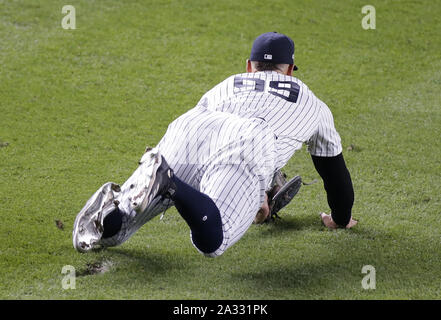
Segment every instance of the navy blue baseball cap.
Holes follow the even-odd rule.
[[[293,40],[287,36],[283,34],[275,32],[269,32],[260,35],[256,38],[252,46],[250,57],[250,61],[271,62],[277,64],[294,64],[294,50],[295,48]],[[298,70],[296,66],[294,66],[294,70]]]

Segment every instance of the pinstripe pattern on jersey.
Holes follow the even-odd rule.
[[[231,76],[206,93],[199,101],[199,105],[203,106],[210,110],[220,111],[235,114],[241,117],[249,118],[258,117],[265,119],[278,138],[276,145],[277,151],[277,169],[283,167],[296,151],[302,147],[303,143],[308,144],[308,149],[311,154],[321,156],[335,156],[341,152],[341,143],[339,134],[335,129],[332,115],[326,104],[316,97],[303,82],[296,78],[278,73],[265,71],[267,72],[245,73]],[[271,81],[288,82],[295,82],[299,87],[298,97],[295,103],[270,93],[276,89],[270,87]],[[289,97],[289,90],[277,90],[278,95]],[[242,80],[238,84],[238,78]]]
[[[222,112],[212,111],[200,107],[196,107],[178,118],[170,124],[165,134],[157,146],[167,161],[179,178],[194,187],[198,187],[202,176],[201,172],[209,163],[228,164],[238,164],[254,163],[256,159],[260,160],[259,167],[263,168],[269,173],[274,167],[272,160],[276,152],[271,153],[271,158],[265,158],[267,153],[266,148],[271,150],[271,146],[265,146],[264,143],[274,144],[274,134],[269,127],[263,120],[255,118],[251,119],[242,118],[235,115]]]

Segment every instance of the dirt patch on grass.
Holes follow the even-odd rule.
[[[103,260],[105,261],[100,261],[88,263],[86,264],[85,268],[77,272],[77,276],[84,276],[102,274],[109,271],[112,267],[114,263],[108,260]]]

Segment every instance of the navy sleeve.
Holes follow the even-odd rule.
[[[349,222],[352,214],[351,213],[354,200],[354,192],[351,177],[344,160],[342,152],[334,157],[327,157],[311,156],[315,167],[323,180],[325,191],[326,189],[328,203],[331,210],[331,215],[334,222],[340,226],[345,227]]]

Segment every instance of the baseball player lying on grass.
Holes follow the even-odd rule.
[[[285,183],[280,170],[303,144],[307,144],[315,167],[323,179],[331,214],[321,213],[321,220],[329,228],[352,228],[357,222],[350,217],[354,198],[352,182],[343,157],[340,137],[335,128],[332,114],[327,105],[317,98],[303,82],[291,75],[297,68],[294,64],[294,43],[290,38],[280,33],[270,32],[258,36],[252,46],[250,58],[247,62],[247,73],[233,75],[217,85],[205,94],[195,107],[172,122],[161,140],[155,148],[147,148],[138,167],[129,179],[121,186],[111,182],[104,184],[89,200],[77,216],[74,224],[73,245],[79,252],[86,252],[94,248],[120,245],[136,232],[142,225],[169,207],[173,205],[191,229],[191,241],[198,251],[209,257],[219,256],[240,239],[253,222],[267,221],[291,200],[300,188],[302,178],[298,176]]]

